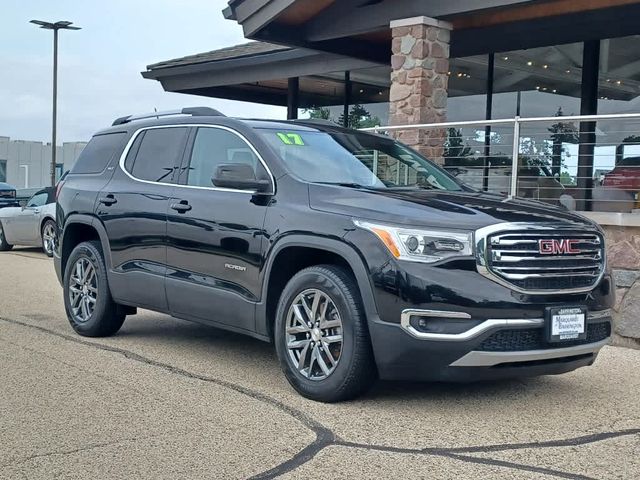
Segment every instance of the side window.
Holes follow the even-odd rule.
[[[45,205],[47,202],[48,196],[49,196],[47,192],[40,192],[32,196],[27,203],[27,207],[39,207]]]
[[[72,173],[77,174],[102,173],[120,146],[126,135],[123,131],[122,133],[117,133],[98,135],[94,136],[82,151],[72,169]],[[62,165],[60,168],[60,174],[62,174]],[[58,164],[55,169],[58,171]]]
[[[188,129],[184,127],[173,127],[171,128],[159,128],[146,130],[140,142],[139,148],[133,164],[129,165],[129,158],[124,162],[132,175],[138,179],[156,182],[171,182],[173,170],[180,161],[185,145]]]
[[[224,164],[244,164],[250,166],[255,173],[258,162],[257,158],[247,143],[237,135],[229,131],[218,128],[212,128],[200,127],[197,132],[193,146],[187,179],[187,185],[206,187],[212,187],[212,178],[218,166]]]

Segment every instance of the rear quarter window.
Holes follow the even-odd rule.
[[[126,133],[122,132],[105,134],[94,136],[82,151],[71,171],[74,174],[82,174],[99,173],[103,172],[123,143]]]

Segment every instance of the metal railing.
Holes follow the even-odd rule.
[[[583,116],[575,115],[525,118],[519,117],[504,119],[374,127],[361,130],[391,135],[425,154],[461,180],[478,189],[513,197],[532,198],[550,203],[563,204],[569,209],[618,212],[631,212],[640,207],[640,114],[605,114]]]

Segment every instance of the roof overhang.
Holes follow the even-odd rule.
[[[275,50],[249,55],[218,58],[217,51],[163,62],[148,66],[146,71],[141,73],[144,78],[158,80],[166,91],[277,105],[287,105],[288,78],[300,77],[300,107],[340,104],[344,97],[344,71],[351,71],[356,92],[362,104],[386,101],[388,90],[389,66],[365,60],[329,53],[296,48],[280,48]],[[359,69],[385,69],[380,76],[381,80],[366,74],[358,74]],[[206,60],[211,57],[217,60]]]
[[[556,42],[565,43],[583,40],[598,32],[610,37],[622,36],[636,33],[640,2],[636,0],[509,0],[372,0],[231,0],[224,12],[225,18],[239,22],[247,38],[347,55],[379,62],[388,62],[390,54],[390,21],[398,19],[423,16],[446,20],[454,25],[451,43],[452,56],[462,56],[516,48],[529,48],[549,41],[545,36],[551,31]],[[508,40],[500,38],[506,30],[509,36]],[[512,47],[511,40],[518,40],[518,45]],[[602,14],[617,20],[609,22]]]

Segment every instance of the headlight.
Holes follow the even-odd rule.
[[[433,263],[453,257],[463,257],[472,255],[472,232],[445,230],[418,229],[377,224],[359,220],[354,220],[355,226],[371,231],[381,240],[396,259],[428,263]]]

